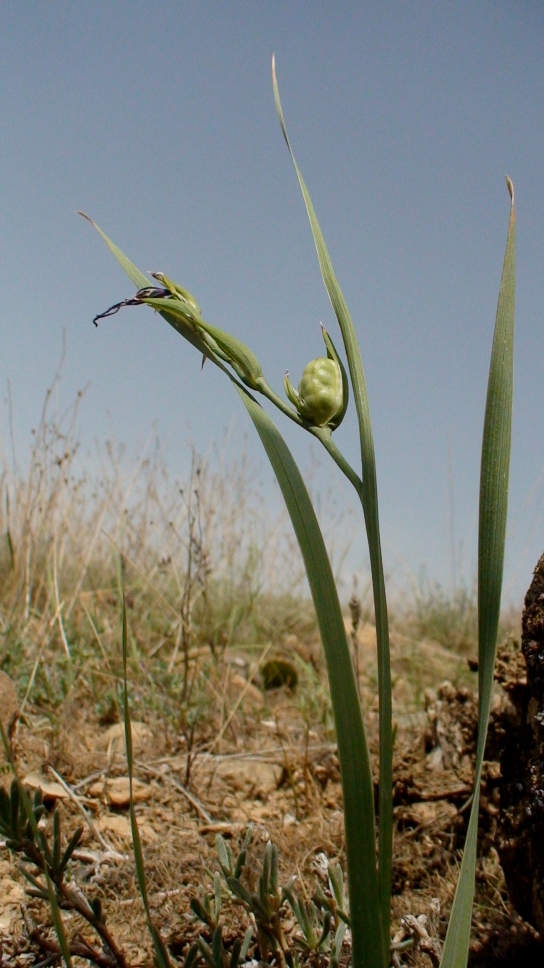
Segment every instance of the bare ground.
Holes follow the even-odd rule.
[[[317,642],[300,642],[292,636],[282,653],[293,658],[299,684],[265,691],[259,669],[242,653],[229,652],[209,673],[210,703],[190,735],[181,736],[158,708],[135,714],[136,810],[143,845],[151,910],[173,957],[181,960],[202,929],[190,911],[190,901],[209,885],[208,870],[217,869],[215,838],[218,833],[238,845],[250,823],[254,828],[252,863],[257,866],[269,838],[279,847],[281,880],[297,874],[299,887],[311,895],[316,879],[316,858],[321,853],[344,864],[340,777],[326,701],[319,698],[325,679]],[[397,635],[393,643],[397,729],[394,782],[395,826],[393,927],[396,932],[404,915],[429,915],[433,898],[440,900],[440,915],[435,919],[437,936],[443,938],[453,897],[468,814],[477,712],[465,663],[443,651],[443,671],[450,679],[433,693],[440,647],[425,642],[416,646]],[[66,837],[82,822],[86,829],[73,863],[72,878],[89,897],[100,897],[109,926],[131,965],[148,965],[152,959],[131,849],[127,771],[122,728],[113,711],[98,715],[83,681],[75,686],[53,722],[38,708],[27,707],[12,741],[19,772],[29,786],[41,785],[49,811],[59,804]],[[482,801],[480,851],[470,964],[486,966],[542,964],[542,951],[536,933],[521,921],[509,903],[496,848],[496,830],[500,804],[500,743],[510,715],[506,693],[497,697]],[[28,897],[15,857],[0,849],[0,962],[1,966],[47,964],[43,938],[51,938],[49,913],[43,902]],[[373,686],[373,630],[367,627],[360,638],[361,685],[371,747],[375,753],[376,714]],[[223,932],[228,943],[244,933],[247,923],[240,907],[226,905]],[[421,952],[404,956],[407,964],[430,965],[427,955]],[[416,661],[418,688],[429,687],[424,697],[411,686],[410,670]],[[513,654],[512,646],[503,653],[503,681]],[[68,933],[81,929],[72,915],[65,916]],[[286,914],[286,932],[297,931]]]

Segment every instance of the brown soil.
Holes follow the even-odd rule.
[[[143,844],[151,909],[174,959],[181,959],[201,930],[190,911],[190,900],[210,884],[206,869],[218,869],[214,842],[218,832],[238,845],[249,823],[255,827],[253,855],[257,864],[269,837],[278,845],[282,881],[297,873],[297,884],[312,893],[316,876],[315,863],[320,851],[344,864],[340,781],[336,753],[329,729],[297,701],[296,689],[303,689],[304,667],[325,679],[315,644],[288,643],[298,654],[299,682],[294,691],[284,687],[266,692],[246,680],[243,659],[218,665],[210,686],[217,698],[215,711],[196,727],[191,751],[157,714],[133,725],[136,763],[136,811]],[[39,710],[27,710],[13,740],[18,769],[30,786],[41,785],[49,810],[59,804],[66,837],[82,822],[86,830],[73,865],[72,878],[89,897],[100,897],[108,924],[131,965],[151,964],[150,947],[132,859],[124,743],[120,724],[102,724],[77,688],[53,727]],[[445,682],[436,692],[426,691],[424,712],[413,712],[402,676],[395,687],[398,715],[394,783],[395,822],[393,928],[398,931],[401,916],[429,914],[433,897],[439,900],[441,914],[435,919],[438,936],[443,938],[456,882],[468,815],[476,724],[476,705],[470,689]],[[504,690],[496,700],[482,798],[480,848],[470,965],[479,966],[541,965],[543,955],[535,931],[522,921],[510,904],[496,847],[500,792],[500,749],[514,713]],[[49,927],[48,912],[43,902],[28,897],[15,859],[5,850],[0,851],[0,960],[2,967],[25,964],[29,968],[47,959],[39,944],[28,939],[30,922]],[[242,935],[247,926],[240,908],[226,908],[226,939]],[[371,745],[375,745],[375,699],[366,682],[362,685]],[[372,634],[361,643],[362,666],[372,653]],[[425,954],[405,955],[406,964],[430,965]],[[512,660],[511,645],[501,651],[499,670]],[[67,917],[67,928],[89,936],[89,930]]]

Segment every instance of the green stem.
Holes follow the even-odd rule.
[[[359,345],[349,310],[335,275],[327,248],[308,190],[293,153],[286,129],[273,62],[273,84],[276,107],[283,135],[292,159],[303,196],[315,243],[322,276],[342,335],[356,407],[359,428],[362,466],[362,489],[356,488],[362,503],[368,540],[374,600],[377,639],[380,747],[379,784],[379,842],[378,846],[379,890],[382,918],[383,937],[385,950],[389,951],[390,939],[390,908],[392,873],[392,713],[388,618],[380,538],[375,458],[368,399]],[[358,968],[355,947],[354,943],[354,967]]]
[[[257,383],[257,390],[265,396],[269,400],[286,416],[298,425],[306,428],[309,426],[302,419],[294,408],[288,405],[269,385],[263,376]]]
[[[376,855],[373,780],[364,724],[344,622],[330,563],[315,514],[301,475],[281,436],[263,408],[232,378],[251,416],[273,467],[287,506],[304,559],[327,663],[336,731],[344,801],[345,834],[353,949],[353,964],[362,968],[385,968],[389,963],[389,938],[386,946],[382,924]]]
[[[299,426],[306,430],[318,439],[328,452],[337,465],[354,487],[362,502],[363,482],[341,452],[333,440],[330,427],[315,427],[302,419],[296,411],[284,402],[282,398],[271,389],[264,379],[259,381],[258,390],[265,396],[285,415]]]
[[[342,472],[354,487],[361,501],[363,492],[363,483],[337,446],[332,438],[330,428],[307,427],[308,431],[319,440]]]
[[[356,490],[362,505],[368,539],[374,602],[377,645],[379,692],[379,742],[380,760],[378,849],[379,853],[379,881],[385,937],[389,939],[389,919],[392,873],[392,788],[393,784],[392,771],[392,704],[388,616],[379,527],[377,489],[373,449],[367,455],[362,482],[349,464],[326,432],[314,427],[311,432],[319,439]]]

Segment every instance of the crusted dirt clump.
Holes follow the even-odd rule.
[[[522,623],[522,651],[525,668],[521,665],[519,653],[505,685],[510,694],[517,716],[516,726],[505,733],[502,757],[501,812],[499,844],[499,851],[512,902],[523,917],[538,929],[539,933],[544,933],[544,554],[538,562],[531,585],[526,595]]]

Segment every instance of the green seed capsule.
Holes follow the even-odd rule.
[[[326,358],[317,358],[309,363],[304,369],[297,393],[286,375],[284,383],[287,396],[296,408],[300,416],[314,426],[323,427],[330,423],[343,407],[344,398],[342,374],[340,366],[334,359]]]

